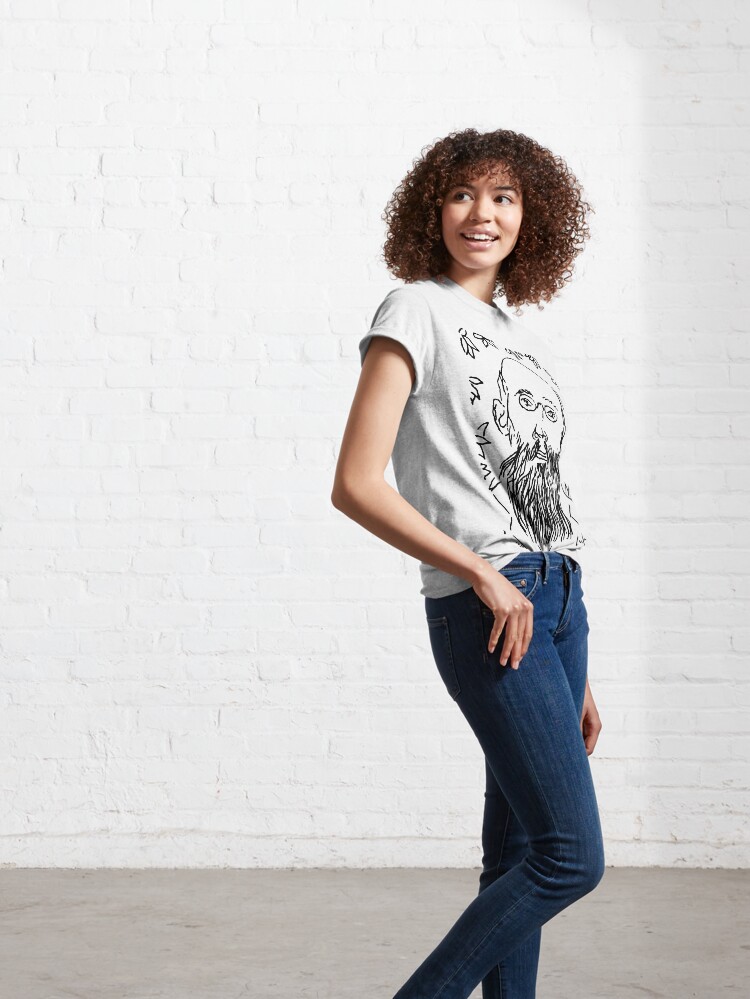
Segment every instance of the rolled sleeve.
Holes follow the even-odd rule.
[[[427,302],[418,290],[406,286],[394,289],[388,294],[376,311],[370,329],[359,342],[360,361],[362,366],[368,349],[374,336],[382,336],[395,340],[407,350],[412,360],[415,376],[411,394],[415,395],[424,391],[431,381],[433,362],[433,345],[434,341],[430,311]]]

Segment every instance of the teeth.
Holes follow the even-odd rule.
[[[484,235],[472,234],[463,234],[466,238],[475,240],[486,241],[494,241],[495,237],[488,236]]]

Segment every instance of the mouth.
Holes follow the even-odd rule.
[[[468,245],[480,247],[484,247],[493,245],[500,238],[496,236],[478,236],[464,233],[460,233],[462,240]]]

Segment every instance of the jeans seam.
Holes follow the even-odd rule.
[[[499,849],[498,860],[495,871],[496,879],[499,872],[500,866],[502,861],[502,857],[507,836],[507,833],[510,821],[511,809],[509,802],[508,804],[508,810],[502,838]]]
[[[501,842],[498,855],[498,861],[495,872],[496,878],[499,873],[505,845],[507,840],[507,834],[510,823],[512,810],[509,803]],[[505,999],[507,992],[505,986],[505,979],[502,973],[499,961],[496,966],[499,988],[499,999]]]
[[[570,577],[570,570],[563,564],[563,572],[568,584],[566,603],[563,613],[563,618],[559,625],[552,634],[554,638],[563,632],[570,622],[572,618],[573,588],[572,581]]]
[[[489,654],[484,638],[484,630],[482,612],[482,604],[478,594],[474,591],[475,598],[473,602],[475,612],[474,617],[480,643],[482,650],[482,657],[483,665],[489,665]]]

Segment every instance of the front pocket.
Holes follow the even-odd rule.
[[[434,659],[440,675],[451,697],[455,700],[460,693],[460,688],[454,662],[449,625],[447,617],[427,618],[431,648]]]
[[[529,599],[535,595],[541,580],[541,573],[539,569],[529,569],[525,570],[519,569],[511,569],[506,571],[500,570],[500,574],[504,576],[510,582],[518,588],[521,593]],[[494,621],[494,614],[490,608],[485,604],[481,602],[482,613],[487,616]]]
[[[517,586],[527,598],[531,598],[536,591],[541,579],[541,573],[540,569],[509,569],[505,571],[500,569],[500,574],[504,576],[510,582]]]
[[[488,645],[495,619],[494,612],[478,598],[480,605],[481,611],[483,646],[483,658],[485,663],[499,662],[505,638],[505,628],[501,633],[493,653],[488,652]],[[511,569],[506,571],[500,570],[500,573],[514,585],[529,599],[533,598],[537,591],[541,581],[541,570],[533,569]]]

